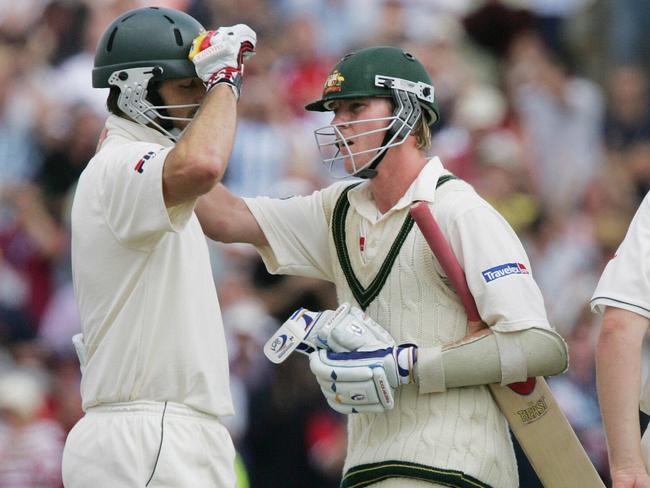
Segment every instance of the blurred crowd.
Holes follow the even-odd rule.
[[[587,305],[605,263],[614,253],[638,204],[650,187],[650,120],[648,82],[650,71],[650,2],[643,0],[283,0],[0,0],[0,487],[60,487],[60,457],[66,433],[81,415],[78,364],[70,338],[80,329],[70,272],[69,210],[76,180],[93,154],[106,116],[105,91],[91,88],[90,78],[96,41],[111,20],[123,11],[148,4],[184,9],[209,28],[244,22],[258,31],[258,55],[247,64],[236,141],[225,182],[236,194],[283,196],[307,194],[331,181],[318,156],[312,130],[329,122],[329,115],[303,111],[304,103],[318,97],[330,68],[344,53],[370,45],[398,45],[418,56],[432,76],[442,116],[434,130],[432,150],[454,174],[468,181],[507,218],[526,246],[534,275],[543,292],[550,320],[569,342],[571,363],[569,372],[549,382],[599,472],[607,479],[607,455],[595,389],[594,346],[600,322]],[[227,333],[236,415],[227,421],[252,488],[337,487],[346,443],[344,419],[328,409],[302,355],[272,368],[260,349],[273,330],[300,306],[315,310],[337,307],[331,285],[309,279],[269,275],[251,247],[210,243],[212,263]]]

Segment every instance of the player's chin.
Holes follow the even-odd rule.
[[[345,157],[343,161],[343,166],[347,174],[351,175],[355,173],[355,166],[352,161],[353,160],[349,157]]]

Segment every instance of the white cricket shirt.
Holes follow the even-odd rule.
[[[74,286],[81,317],[86,356],[81,385],[83,409],[99,404],[139,400],[174,401],[216,416],[232,414],[226,346],[218,301],[210,266],[207,245],[191,201],[168,209],[163,200],[162,175],[164,160],[174,144],[158,132],[122,118],[111,115],[107,121],[108,137],[80,177],[72,209],[72,262]]]
[[[615,254],[606,266],[591,300],[591,310],[603,314],[606,306],[610,306],[631,311],[650,319],[650,194],[646,194],[630,225],[626,235]]]
[[[643,200],[631,222],[625,237],[616,252],[614,257],[609,261],[604,270],[591,300],[592,311],[602,314],[607,306],[623,309],[630,311],[650,319],[650,192]],[[646,381],[641,398],[641,407],[644,412],[650,413],[650,382]]]
[[[401,199],[385,214],[379,213],[366,181],[348,192],[353,219],[357,222],[353,239],[359,244],[353,246],[348,243],[352,260],[357,262],[356,269],[363,281],[369,281],[372,275],[376,274],[391,243],[403,222],[404,214],[411,205],[419,200],[428,202],[443,232],[465,272],[469,287],[476,301],[481,317],[496,330],[505,332],[527,329],[531,327],[549,328],[542,295],[531,274],[529,260],[517,236],[500,214],[472,190],[453,189],[442,202],[436,202],[436,180],[446,172],[438,158],[432,158]],[[330,213],[336,199],[349,184],[344,182],[335,184],[309,196],[280,200],[263,197],[244,200],[264,232],[269,244],[258,249],[270,273],[302,275],[334,281],[335,269],[339,264],[328,243],[330,236]]]

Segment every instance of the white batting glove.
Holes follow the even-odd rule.
[[[237,98],[239,98],[244,70],[244,62],[255,54],[256,34],[251,28],[244,24],[238,24],[230,27],[221,27],[216,30],[203,32],[194,39],[188,56],[195,66],[197,76],[203,80],[208,91],[219,83],[225,83],[231,86]]]
[[[394,408],[394,390],[400,386],[414,381],[414,369],[417,358],[417,346],[405,345],[370,351],[340,352],[332,352],[324,350],[316,351],[310,354],[310,368],[315,376],[328,403],[333,409],[343,414],[360,413],[380,413]]]
[[[317,322],[311,335],[306,338],[306,342],[315,347],[325,348],[335,352],[356,351],[370,351],[395,346],[396,342],[390,334],[367,314],[358,308],[344,303],[334,311],[324,311],[330,313]]]
[[[281,363],[295,349],[301,352],[308,354],[317,349],[328,349],[335,352],[354,351],[370,351],[395,346],[395,342],[389,333],[362,311],[356,307],[351,306],[347,303],[344,303],[335,310],[326,310],[322,312],[313,312],[302,308],[293,313],[267,342],[264,348],[264,352],[273,363]]]

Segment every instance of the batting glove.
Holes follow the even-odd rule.
[[[333,409],[343,414],[360,413],[378,413],[393,409],[395,389],[402,385],[414,382],[414,369],[417,358],[417,348],[411,344],[370,351],[341,352],[337,353],[324,350],[316,351],[310,354],[310,367],[317,380],[328,403]]]
[[[216,30],[203,32],[193,40],[192,46],[188,57],[194,63],[197,75],[205,84],[208,91],[218,83],[226,83],[233,89],[235,96],[239,99],[244,70],[244,62],[255,54],[256,34],[251,28],[244,24],[238,24],[230,27],[222,27]]]
[[[267,342],[264,348],[264,352],[273,363],[281,363],[295,349],[301,352],[308,354],[317,349],[328,349],[335,352],[356,351],[370,351],[395,346],[395,342],[390,334],[361,310],[345,302],[335,310],[327,310],[320,312],[313,312],[302,308],[293,313]]]
[[[324,311],[330,313],[322,318],[314,329],[312,334],[306,338],[306,342],[316,347],[328,349],[335,352],[356,351],[370,351],[395,346],[396,342],[390,334],[367,314],[358,308],[344,303],[334,311]]]

